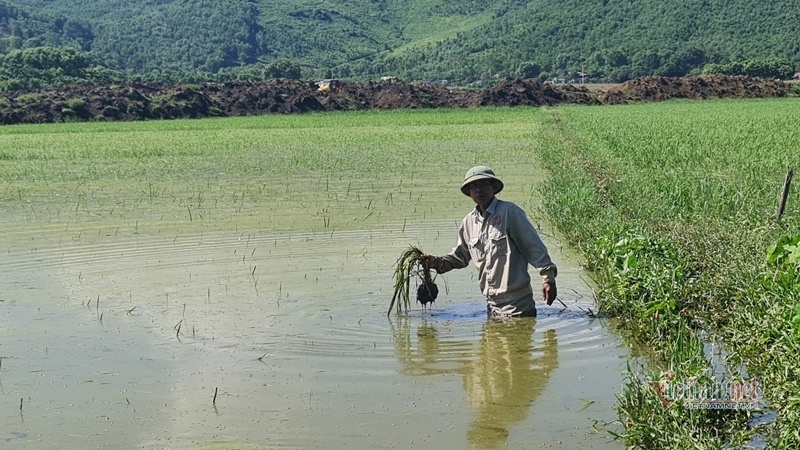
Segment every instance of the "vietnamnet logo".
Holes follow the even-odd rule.
[[[676,380],[674,372],[668,371],[659,381],[647,381],[658,397],[665,410],[676,403],[687,409],[734,409],[759,410],[764,407],[762,393],[757,379],[737,380],[725,380],[720,378],[697,375],[685,381]]]

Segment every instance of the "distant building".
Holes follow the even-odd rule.
[[[428,83],[429,85],[440,86],[446,87],[450,85],[449,81],[447,80],[430,80]]]

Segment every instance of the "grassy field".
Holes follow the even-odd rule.
[[[778,420],[760,431],[780,449],[798,446],[798,331],[800,305],[797,238],[800,234],[799,205],[795,187],[791,192],[788,206],[780,225],[776,221],[779,197],[788,168],[798,168],[800,155],[795,148],[800,139],[800,130],[796,125],[796,100],[753,101],[680,102],[599,108],[561,108],[545,113],[544,137],[551,180],[544,187],[546,208],[556,225],[585,256],[602,288],[598,294],[602,312],[622,318],[633,335],[647,343],[662,363],[663,372],[650,379],[706,380],[722,369],[728,379],[757,378],[766,402],[777,412]],[[619,401],[629,441],[648,448],[700,446],[717,447],[743,437],[729,431],[754,418],[742,412],[685,410],[672,406],[664,412],[650,387],[633,374]],[[728,354],[724,364],[710,361],[700,338],[721,340]]]
[[[266,230],[296,229],[298,224],[309,231],[367,229],[387,223],[452,217],[453,207],[463,213],[464,201],[457,187],[468,167],[479,163],[492,164],[511,181],[527,187],[515,191],[519,201],[529,200],[533,193],[531,175],[536,162],[533,150],[539,125],[539,110],[485,110],[393,112],[258,117],[188,121],[70,124],[7,127],[0,129],[0,206],[8,226],[26,229],[32,222],[52,221],[52,228],[65,227],[76,215],[95,224],[98,232],[149,232],[187,226],[202,230],[230,230],[253,226]]]
[[[800,164],[795,99],[664,103],[620,106],[375,112],[294,116],[270,116],[190,121],[72,124],[0,127],[0,212],[5,229],[35,235],[60,231],[77,234],[166,233],[177,227],[196,231],[241,229],[331,231],[380,228],[385,225],[432,219],[461,219],[465,199],[457,190],[466,169],[475,164],[490,164],[511,188],[502,195],[538,216],[540,205],[567,240],[582,252],[598,283],[601,312],[621,318],[625,331],[654,351],[654,365],[644,370],[632,366],[629,381],[620,394],[620,416],[628,443],[649,448],[735,445],[746,438],[749,413],[729,410],[691,410],[675,405],[665,409],[646,381],[666,377],[681,380],[706,379],[716,367],[706,350],[710,339],[725,343],[727,377],[758,378],[765,400],[777,414],[777,420],[758,430],[781,449],[800,443],[798,338],[800,334],[800,296],[798,286],[800,214],[795,187],[781,224],[776,224],[777,199],[787,170]],[[549,180],[530,176],[546,166]]]

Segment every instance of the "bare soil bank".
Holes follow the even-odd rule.
[[[798,92],[791,83],[738,76],[730,77],[702,76],[678,78],[650,77],[632,80],[604,91],[591,90],[584,86],[543,84],[531,79],[505,79],[485,90],[461,90],[415,82],[342,82],[339,92],[318,92],[316,83],[281,79],[257,83],[241,82],[174,85],[131,83],[107,86],[85,85],[70,85],[33,92],[3,94],[0,98],[0,124],[10,124],[100,120],[123,121],[273,114],[380,109],[477,107],[482,106],[550,106],[561,104],[598,105],[658,101],[681,98],[698,100],[710,98],[765,98],[797,96]]]

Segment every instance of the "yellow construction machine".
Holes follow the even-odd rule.
[[[337,93],[341,92],[341,88],[339,80],[335,79],[324,79],[317,83],[319,92],[333,92]]]

